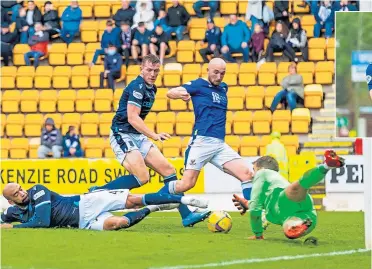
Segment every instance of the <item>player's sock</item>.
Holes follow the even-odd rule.
[[[241,183],[243,195],[246,200],[250,200],[251,196],[252,186],[252,182],[250,181],[246,181]]]
[[[327,165],[323,164],[322,164],[306,172],[299,181],[299,183],[304,189],[308,189],[320,182],[320,181],[324,179],[325,174],[329,171],[329,167]]]
[[[182,198],[183,197],[179,195],[175,195],[164,193],[149,193],[151,194],[146,194],[142,197],[142,201],[144,205],[156,205],[172,203],[181,203]]]
[[[150,209],[146,208],[144,208],[135,212],[131,212],[127,213],[124,215],[122,216],[128,220],[128,226],[124,228],[128,228],[138,223],[142,220],[148,215],[151,213]]]
[[[126,175],[124,176],[118,177],[118,178],[104,185],[99,187],[95,187],[95,190],[103,189],[108,190],[123,189],[127,189],[131,190],[131,189],[140,187],[142,185],[139,179],[137,179],[137,177],[133,175]]]

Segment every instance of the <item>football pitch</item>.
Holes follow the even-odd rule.
[[[131,269],[154,268],[165,269],[212,268],[235,269],[245,268],[254,269],[291,269],[338,268],[342,269],[351,268],[366,269],[371,267],[371,252],[358,252],[345,255],[335,255],[350,250],[364,249],[364,236],[363,213],[357,212],[319,212],[318,226],[311,235],[318,238],[318,246],[304,245],[303,240],[289,240],[284,237],[279,226],[270,225],[265,235],[266,239],[262,241],[250,241],[246,238],[251,235],[248,215],[242,217],[237,213],[232,213],[233,227],[229,234],[215,234],[208,231],[206,222],[199,224],[192,228],[182,228],[179,215],[175,212],[169,213],[155,213],[139,224],[127,230],[108,232],[103,232],[69,229],[38,229],[2,230],[1,243],[2,269]],[[321,253],[317,258],[316,253]]]

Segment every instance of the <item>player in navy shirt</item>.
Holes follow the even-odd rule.
[[[366,70],[366,79],[368,86],[369,91],[371,99],[372,101],[372,63],[370,63]]]
[[[227,96],[228,88],[226,84],[222,81],[225,75],[226,65],[225,61],[220,58],[213,58],[208,65],[208,79],[200,78],[187,83],[179,87],[169,90],[167,96],[172,99],[180,99],[187,101],[191,100],[193,103],[195,118],[195,124],[193,130],[193,134],[185,154],[185,171],[181,180],[168,183],[168,192],[173,194],[187,191],[195,185],[201,169],[209,162],[221,170],[235,177],[241,181],[245,199],[249,200],[252,184],[251,182],[252,174],[243,160],[233,149],[224,142],[225,136],[225,132],[227,105],[228,101]]]
[[[206,201],[190,197],[160,193],[141,195],[131,195],[128,190],[119,189],[115,190],[101,190],[82,195],[78,195],[66,197],[60,195],[39,184],[26,191],[19,184],[13,183],[8,183],[3,190],[3,195],[12,206],[5,210],[1,215],[1,228],[39,228],[62,227],[73,227],[82,229],[103,230],[114,230],[122,228],[128,228],[136,224],[153,211],[172,209],[180,206],[176,203],[206,208],[208,204]],[[123,216],[113,216],[109,211],[142,207],[147,206],[138,211],[128,213]],[[11,222],[22,222],[12,226]]]

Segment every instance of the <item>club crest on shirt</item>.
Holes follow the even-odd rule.
[[[193,159],[189,161],[191,162],[189,164],[193,166],[196,165],[196,161],[197,160]]]
[[[45,195],[45,191],[43,190],[40,191],[35,194],[34,193],[33,199],[36,200],[42,196]]]
[[[143,96],[140,92],[134,91],[133,94],[134,97],[138,99],[143,99]]]
[[[117,63],[117,59],[113,59],[113,63]]]

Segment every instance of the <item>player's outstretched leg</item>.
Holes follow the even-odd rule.
[[[91,192],[97,190],[110,190],[123,189],[127,189],[132,190],[130,189],[136,188],[142,185],[135,175],[126,175],[125,176],[121,176],[102,186],[94,186],[90,188],[89,187],[89,192]]]

